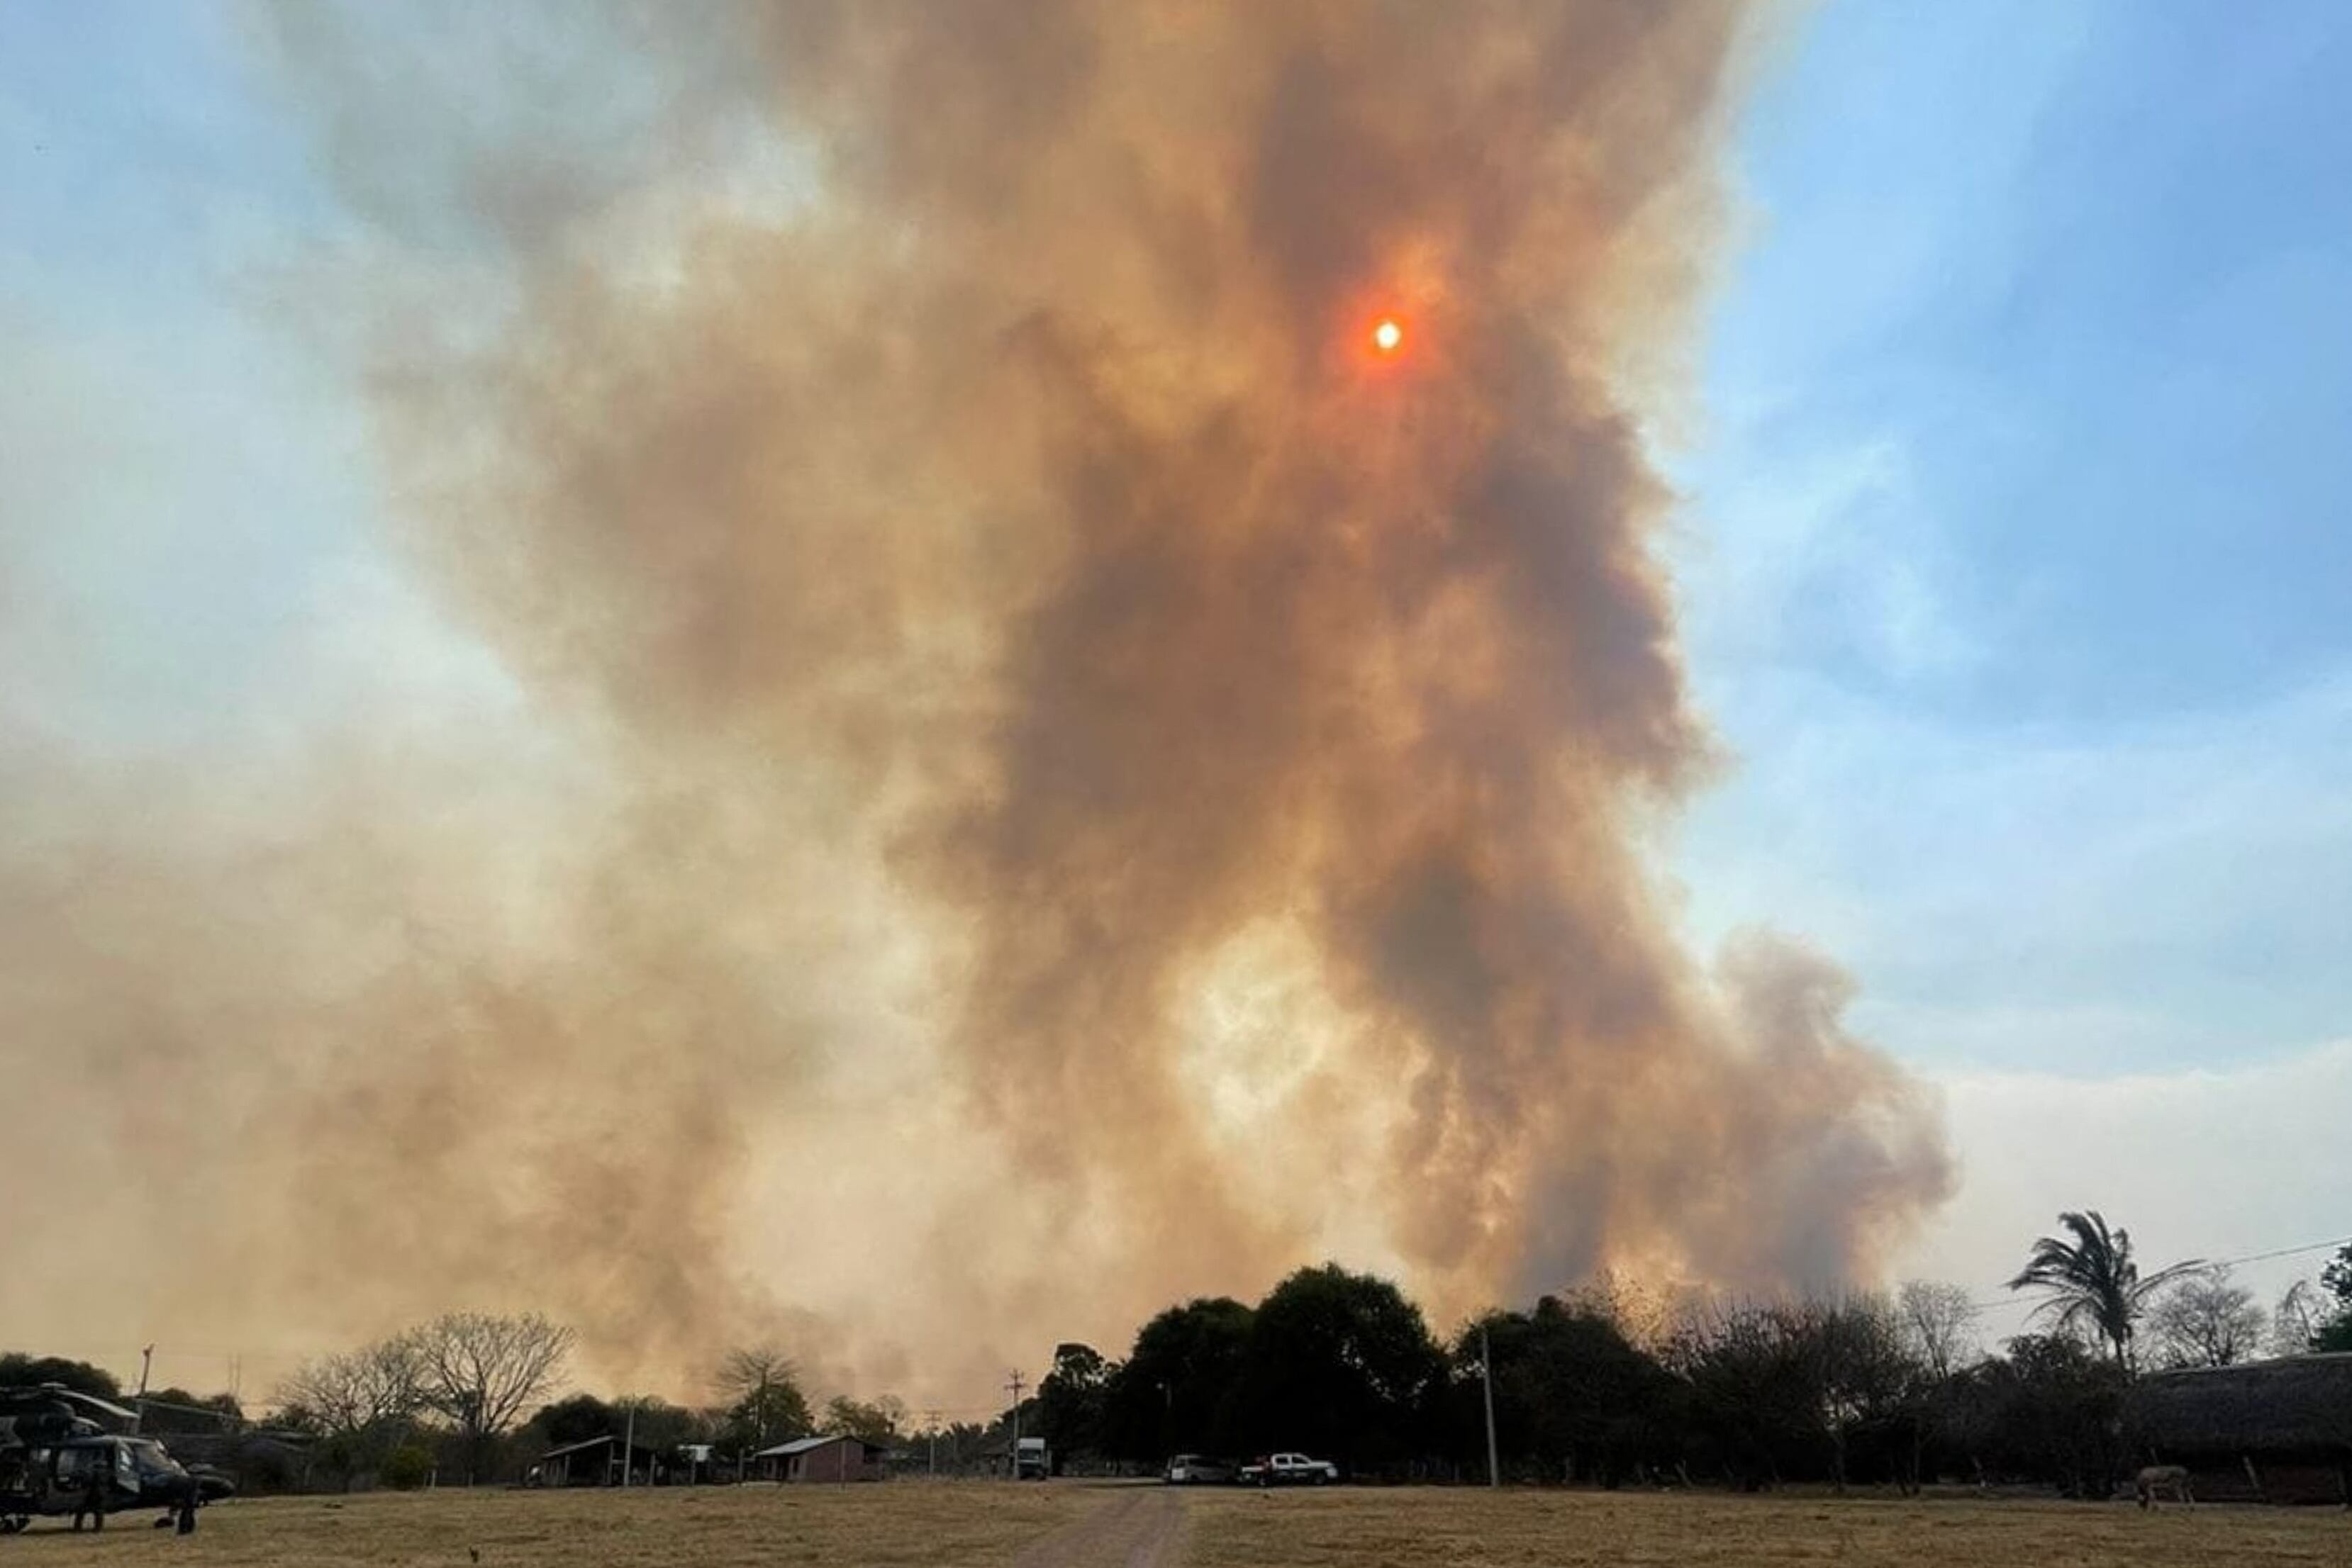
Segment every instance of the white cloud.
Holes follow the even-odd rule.
[[[2187,1258],[2226,1259],[2352,1235],[2352,1168],[2340,1155],[2347,1126],[2352,1124],[2352,1040],[2251,1065],[2088,1081],[2034,1073],[1964,1073],[1941,1076],[1953,1135],[1966,1166],[1959,1197],[1901,1265],[1904,1274],[1959,1281],[1986,1299],[2006,1298],[1999,1284],[2021,1266],[2032,1239],[2052,1230],[2060,1209],[2095,1208],[2131,1231],[2144,1269]],[[2325,1253],[2243,1264],[2236,1275],[2267,1303],[2294,1279],[2316,1274]],[[1983,1327],[1993,1338],[2015,1332],[2025,1313],[2022,1302],[1988,1312]]]

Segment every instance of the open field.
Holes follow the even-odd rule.
[[[52,1523],[0,1542],[0,1561],[53,1568],[142,1564],[400,1565],[501,1568],[536,1564],[1014,1565],[1018,1568],[1528,1568],[1561,1564],[1901,1564],[1905,1568],[2237,1568],[2241,1564],[2352,1568],[2352,1518],[2336,1510],[2168,1509],[2148,1516],[2128,1506],[1947,1498],[1928,1500],[1360,1489],[1274,1494],[1058,1482],[1045,1486],[897,1483],[877,1487],[537,1493],[494,1491],[240,1501],[207,1511],[200,1533],[184,1541],[147,1528],[144,1516],[121,1516],[102,1536],[75,1535]]]
[[[1497,1568],[1580,1565],[1901,1564],[1907,1568],[2236,1568],[2251,1565],[2352,1565],[2352,1520],[2339,1510],[2168,1509],[2147,1515],[2126,1503],[2094,1505],[1954,1497],[1908,1502],[1890,1498],[1405,1490],[1340,1490],[1269,1495],[1223,1491],[1192,1500],[1187,1568],[1420,1568],[1443,1564]]]
[[[1018,1548],[1078,1519],[1104,1499],[1101,1493],[1073,1486],[894,1483],[877,1486],[521,1491],[491,1490],[239,1500],[205,1509],[196,1534],[184,1539],[151,1528],[147,1514],[120,1514],[101,1535],[71,1534],[61,1521],[40,1521],[26,1534],[0,1540],[0,1568],[131,1568],[167,1563],[177,1568],[338,1568],[349,1564],[473,1568],[475,1551],[483,1568],[550,1568],[558,1564],[711,1564],[716,1568],[856,1564],[911,1568],[947,1563],[1010,1563]]]

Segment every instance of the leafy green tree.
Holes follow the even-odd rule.
[[[2321,1272],[2321,1288],[2333,1303],[2314,1327],[2310,1348],[2315,1351],[2331,1353],[2352,1352],[2352,1243],[2341,1248]]]
[[[436,1464],[432,1450],[422,1443],[408,1441],[393,1448],[383,1459],[379,1469],[380,1478],[385,1485],[394,1489],[406,1490],[423,1487],[431,1478]]]
[[[1114,1458],[1154,1463],[1178,1452],[1227,1453],[1235,1444],[1236,1410],[1255,1314],[1249,1306],[1229,1298],[1202,1299],[1164,1310],[1139,1329],[1129,1355],[1109,1376],[1104,1395],[1104,1443]]]
[[[123,1393],[115,1376],[92,1364],[56,1357],[38,1357],[20,1353],[0,1353],[0,1387],[37,1385],[54,1383],[79,1393],[109,1399],[120,1399]]]
[[[633,1433],[635,1445],[659,1455],[670,1455],[679,1445],[705,1440],[709,1427],[706,1418],[697,1412],[651,1396],[625,1396],[612,1401],[612,1432],[620,1436]]]
[[[2037,1312],[2050,1314],[2060,1332],[2094,1334],[2127,1374],[2135,1367],[2135,1330],[2152,1296],[2172,1281],[2205,1267],[2200,1260],[2178,1262],[2144,1278],[2139,1272],[2127,1230],[2111,1228],[2097,1210],[2061,1213],[2058,1222],[2072,1239],[2044,1236],[2034,1242],[2026,1268],[2009,1282],[2009,1288],[2042,1290],[2046,1299]]]
[[[1297,1270],[1275,1288],[1254,1313],[1244,1368],[1239,1432],[1257,1449],[1296,1448],[1337,1460],[1345,1470],[1378,1466],[1429,1452],[1435,1447],[1437,1412],[1446,1386],[1446,1363],[1419,1309],[1388,1281],[1328,1264]]]
[[[532,1419],[550,1448],[561,1448],[617,1433],[622,1429],[615,1407],[592,1395],[580,1393],[542,1407]]]
[[[1107,1401],[1109,1385],[1118,1367],[1087,1344],[1075,1343],[1057,1344],[1052,1369],[1038,1385],[1039,1430],[1059,1463],[1063,1455],[1100,1453],[1105,1448]]]
[[[1676,1392],[1675,1381],[1654,1359],[1631,1343],[1617,1322],[1591,1302],[1545,1296],[1530,1313],[1500,1311],[1465,1327],[1453,1345],[1452,1448],[1475,1470],[1484,1465],[1483,1397],[1479,1369],[1482,1341],[1491,1348],[1498,1447],[1507,1462],[1548,1479],[1596,1479],[1612,1487],[1660,1447]]]
[[[879,1445],[893,1446],[898,1443],[907,1411],[902,1402],[895,1396],[887,1395],[870,1403],[861,1402],[845,1394],[827,1402],[824,1427],[827,1432],[851,1435]]]
[[[2006,1469],[2056,1485],[2063,1496],[2105,1500],[2127,1465],[2122,1434],[2122,1406],[2128,1373],[2116,1358],[2097,1355],[2071,1334],[2021,1335],[2008,1342],[2009,1356],[1987,1368],[1992,1393],[1991,1440]]]

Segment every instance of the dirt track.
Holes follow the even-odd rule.
[[[1181,1554],[1185,1513],[1181,1492],[1158,1486],[1115,1490],[1082,1518],[1023,1548],[1014,1558],[1015,1568],[1175,1568]]]

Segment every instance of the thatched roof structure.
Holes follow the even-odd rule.
[[[2337,1458],[2352,1455],[2352,1353],[2300,1356],[2231,1366],[2156,1374],[2139,1379],[2129,1396],[2126,1416],[2137,1437],[2169,1457],[2202,1455]]]

